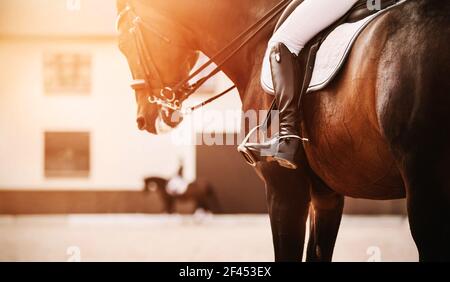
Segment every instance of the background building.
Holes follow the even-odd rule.
[[[265,208],[263,185],[251,168],[246,166],[235,151],[236,146],[201,146],[197,148],[194,144],[182,144],[174,142],[173,135],[153,136],[137,130],[134,93],[129,87],[130,73],[126,60],[117,47],[115,26],[116,14],[115,0],[17,0],[0,2],[0,61],[2,65],[0,83],[0,190],[7,191],[9,195],[0,199],[16,208],[14,191],[142,191],[144,177],[151,176],[171,177],[176,171],[181,161],[185,167],[184,176],[191,181],[198,176],[212,181],[225,204],[225,212],[264,212]],[[235,123],[240,121],[237,114],[233,121],[222,124],[213,120],[202,120],[190,128],[189,118],[174,134],[182,134],[194,140],[199,131],[212,131],[230,134],[237,134]],[[396,213],[404,211],[403,203],[394,202],[374,202],[347,200],[346,211],[369,213],[383,212]],[[212,94],[228,87],[231,83],[222,73],[188,103],[195,103]],[[238,95],[234,92],[209,105],[205,109],[239,110],[241,105]],[[60,202],[61,197],[70,197],[62,192],[56,199]],[[47,195],[41,200],[50,206]],[[238,171],[239,177],[229,178]],[[70,194],[72,201],[78,198]],[[110,206],[119,206],[115,201]]]
[[[177,170],[181,161],[184,166],[184,176],[189,180],[196,179],[196,152],[194,142],[187,144],[175,143],[172,135],[152,136],[145,132],[138,131],[135,123],[136,111],[134,92],[129,88],[130,72],[126,60],[117,47],[117,36],[115,28],[116,13],[115,0],[74,1],[70,0],[20,0],[16,1],[0,1],[0,60],[3,64],[0,79],[0,190],[8,193],[0,197],[4,204],[3,211],[18,212],[17,195],[29,198],[28,194],[18,194],[14,191],[47,192],[30,197],[46,203],[44,211],[55,211],[50,206],[60,206],[49,201],[49,191],[58,192],[56,202],[69,198],[73,201],[82,201],[73,194],[61,193],[61,191],[140,191],[143,187],[143,178],[149,176],[171,177]],[[188,121],[177,130],[194,141],[196,133],[206,125],[208,130],[235,133],[236,127],[225,128],[221,125],[208,120],[206,124],[196,123],[192,129]],[[220,74],[189,102],[194,103],[204,99],[213,92],[229,86],[231,82],[222,74]],[[232,93],[206,108],[239,110],[241,105],[237,93]],[[41,205],[32,204],[33,212],[39,212]],[[256,177],[248,167],[249,178],[255,181]],[[265,210],[263,201],[255,211]]]
[[[117,47],[115,25],[116,12],[114,0],[67,1],[63,0],[53,1],[20,0],[16,1],[1,1],[0,6],[0,60],[3,64],[0,79],[0,130],[1,134],[0,153],[0,189],[141,189],[143,176],[154,175],[169,176],[175,172],[180,159],[185,162],[187,178],[195,178],[195,165],[194,146],[180,146],[172,143],[169,135],[153,136],[137,130],[135,123],[135,112],[136,108],[133,91],[129,87],[130,73],[125,59]],[[78,158],[85,153],[89,165],[84,168],[84,173],[71,175],[67,172],[57,175],[46,170],[46,165],[66,159]],[[51,151],[49,143],[61,144],[64,136],[55,136],[54,132],[65,133],[68,138],[80,146],[78,150],[69,144],[61,147],[59,152],[46,154],[45,148]],[[234,106],[225,99],[220,102],[222,106]]]
[[[201,132],[214,132],[234,136],[238,133],[241,103],[236,91],[205,107],[230,113],[226,121],[199,117],[200,112],[188,117],[173,134],[154,136],[138,130],[136,124],[136,105],[133,91],[129,88],[130,72],[126,60],[117,47],[115,26],[116,14],[115,0],[0,0],[0,261],[129,261],[269,261],[273,259],[270,224],[266,211],[264,184],[236,151],[236,145],[222,146],[194,145]],[[404,201],[370,201],[346,199],[345,213],[372,214],[377,216],[345,215],[336,245],[335,260],[342,261],[417,260],[417,253],[408,230],[408,223],[404,215]],[[218,197],[223,215],[201,216],[182,216],[154,215],[165,211],[161,195],[143,190],[143,178],[149,176],[169,177],[177,172],[181,161],[184,166],[184,177],[190,180],[202,178],[210,182]],[[222,73],[187,103],[194,104],[229,87],[231,82]],[[192,213],[196,207],[187,201],[176,201],[176,213]]]

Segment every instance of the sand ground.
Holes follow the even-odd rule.
[[[187,216],[150,215],[67,215],[63,216],[0,216],[0,261],[160,261],[273,261],[273,254],[269,221],[266,215]],[[335,248],[334,261],[418,261],[418,255],[410,233],[407,218],[395,216],[344,216]]]

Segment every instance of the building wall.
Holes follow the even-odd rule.
[[[13,213],[19,211],[21,207],[30,208],[29,200],[36,204],[34,191],[47,190],[136,190],[142,188],[142,178],[149,175],[168,177],[176,172],[180,158],[184,160],[186,178],[191,181],[196,175],[195,137],[200,131],[235,133],[239,119],[240,102],[236,91],[205,107],[223,112],[234,111],[233,118],[223,115],[217,120],[201,111],[187,118],[180,128],[171,135],[153,136],[137,130],[135,122],[136,107],[132,91],[128,86],[130,74],[125,58],[120,54],[116,45],[114,24],[116,15],[115,0],[0,0],[0,187],[3,203],[9,203]],[[46,178],[44,172],[44,135],[45,131],[90,131],[90,173],[88,178]],[[43,89],[43,55],[51,51],[89,53],[92,57],[92,88],[89,96],[45,96]],[[140,193],[130,192],[131,198],[123,197],[123,192],[115,191],[100,198],[97,193],[74,192],[78,198],[72,203],[73,195],[67,192],[51,191],[40,198],[43,208],[52,208],[51,200],[64,211],[71,211],[82,202],[87,212],[101,208],[105,211],[125,212],[148,211],[148,203],[138,204]],[[214,178],[209,171],[213,171],[219,180],[223,175],[227,177],[244,162],[238,157],[232,158],[220,147],[211,148],[204,146],[199,155],[199,176]],[[263,210],[262,183],[255,181],[254,187],[245,190],[253,201],[250,206],[243,205],[239,193],[227,189],[227,180],[219,192],[225,201],[229,201],[232,212]],[[404,213],[404,201],[380,202],[346,199],[346,213]],[[223,74],[219,74],[215,93],[227,88],[232,84]],[[186,101],[192,106],[213,93],[204,93]],[[232,163],[230,171],[224,172],[220,159]],[[247,167],[240,172],[253,179],[257,176]],[[67,3],[80,2],[80,9],[73,9]],[[235,147],[228,147],[230,154],[235,153]],[[41,212],[38,204],[31,208]],[[118,205],[119,198],[124,200]],[[20,201],[23,205],[14,205]],[[237,206],[246,206],[239,210]]]
[[[0,61],[2,65],[0,76],[0,189],[140,189],[142,185],[142,177],[150,175],[169,176],[176,171],[179,159],[183,158],[187,165],[186,177],[193,179],[195,173],[195,155],[193,146],[176,146],[172,144],[170,136],[154,136],[137,130],[135,123],[136,104],[132,91],[128,87],[130,75],[126,61],[119,52],[114,39],[92,40],[58,40],[41,38],[43,39],[0,39]],[[44,145],[43,140],[45,131],[89,131],[91,135],[91,172],[89,178],[71,179],[48,179],[44,177]],[[43,92],[43,54],[48,51],[79,52],[92,54],[92,86],[90,96],[46,96]]]
[[[129,87],[130,72],[125,59],[117,49],[115,36],[116,0],[69,1],[65,0],[0,0],[0,61],[2,67],[0,71],[0,189],[141,189],[143,176],[152,175],[168,177],[176,171],[180,158],[185,162],[185,178],[191,180],[195,178],[195,134],[202,130],[222,132],[235,132],[235,129],[214,120],[204,119],[197,113],[187,118],[181,127],[171,135],[155,136],[137,130],[135,122],[136,105],[133,93]],[[44,131],[90,131],[90,174],[88,178],[45,178],[44,173]],[[89,53],[92,57],[92,86],[90,96],[46,96],[44,92],[43,71],[43,55],[51,51]],[[235,111],[241,109],[237,91],[204,108],[222,110],[231,109]],[[231,83],[222,73],[216,82],[217,91],[227,88]],[[203,93],[186,102],[194,105],[213,93]],[[79,2],[79,9],[73,9],[69,3]],[[189,142],[180,142],[181,137]],[[196,122],[188,122],[196,118]]]
[[[0,0],[0,34],[12,36],[48,36],[48,35],[65,37],[72,36],[111,36],[115,35],[116,4],[117,0]]]

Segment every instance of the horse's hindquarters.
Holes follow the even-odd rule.
[[[380,125],[401,170],[408,193],[408,211],[412,233],[419,250],[420,259],[430,261],[450,261],[450,224],[447,220],[450,216],[450,178],[448,174],[448,165],[450,161],[450,83],[448,79],[450,56],[448,45],[450,38],[450,1],[417,1],[409,4],[411,13],[397,17],[405,28],[391,30],[391,39],[385,48],[380,63],[381,74],[378,87],[382,90],[378,98]]]

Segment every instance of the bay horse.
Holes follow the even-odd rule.
[[[211,184],[204,180],[197,180],[190,183],[189,184],[185,193],[178,195],[173,195],[167,192],[166,187],[169,180],[161,177],[146,177],[144,180],[144,192],[148,192],[157,193],[163,202],[165,211],[166,213],[171,214],[175,212],[175,201],[193,201],[196,209],[201,208],[208,212],[217,213],[222,211],[216,194]]]
[[[310,140],[299,153],[300,167],[295,170],[285,169],[274,163],[259,163],[255,169],[265,183],[276,261],[289,261],[302,260],[307,216],[310,215],[310,232],[305,261],[331,261],[336,238],[341,220],[345,196],[377,200],[406,198],[411,232],[417,247],[420,261],[450,261],[450,179],[447,170],[450,159],[450,82],[448,78],[450,57],[450,1],[432,0],[408,0],[372,21],[358,37],[340,74],[325,89],[306,95],[303,99],[302,110],[304,114],[302,128]],[[159,81],[152,77],[149,84],[157,83],[172,86],[187,76],[194,65],[199,50],[211,58],[228,42],[259,19],[281,0],[263,0],[241,1],[217,0],[202,1],[192,0],[134,0],[126,1],[118,0],[119,12],[127,5],[151,27],[142,31],[142,38],[153,57],[145,56],[158,69]],[[245,111],[268,109],[273,98],[262,91],[259,84],[260,68],[267,42],[275,26],[276,19],[225,63],[221,68],[237,87]],[[148,102],[148,94],[158,95],[157,89],[136,88],[139,129],[156,134],[161,123],[174,127],[182,120],[170,124],[166,117],[176,114],[163,106]],[[146,73],[139,58],[139,47],[129,43],[136,39],[133,16],[121,14],[119,47],[126,56],[134,78],[142,78]]]

